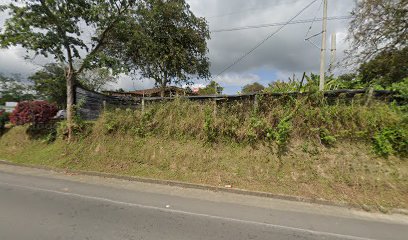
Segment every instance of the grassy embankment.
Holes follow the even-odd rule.
[[[215,107],[213,103],[202,104],[180,101],[157,104],[147,107],[145,111],[117,110],[108,111],[96,122],[85,127],[79,124],[76,141],[68,144],[63,138],[63,127],[56,133],[37,135],[27,126],[12,127],[0,139],[0,158],[15,162],[80,170],[88,170],[119,174],[207,184],[218,186],[231,185],[238,188],[314,198],[372,206],[383,210],[393,207],[408,208],[407,115],[389,104],[374,102],[366,107],[363,100],[343,101],[328,104],[317,97],[304,98],[260,99],[257,107],[250,103],[238,103]]]

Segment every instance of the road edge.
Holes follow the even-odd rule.
[[[323,205],[330,206],[363,210],[369,212],[376,207],[362,206],[355,204],[327,201],[329,200],[308,198],[296,196],[276,194],[267,192],[253,191],[235,188],[231,188],[219,187],[210,185],[198,184],[177,181],[138,177],[113,174],[101,172],[66,169],[20,163],[16,163],[5,160],[0,160],[0,164],[14,166],[31,168],[57,172],[59,173],[101,177],[145,183],[179,187],[217,192],[222,192],[250,196],[260,197],[283,200],[295,202],[299,202]],[[390,210],[382,213],[408,215],[408,209],[390,209]]]

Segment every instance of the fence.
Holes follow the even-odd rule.
[[[79,107],[79,113],[82,118],[86,120],[93,120],[97,119],[103,110],[105,106],[109,105],[112,106],[123,106],[136,107],[141,104],[141,100],[129,98],[108,96],[97,92],[91,91],[85,89],[80,87],[76,87],[75,96],[76,103]]]
[[[109,96],[96,92],[87,90],[80,87],[76,87],[76,104],[79,105],[79,113],[82,118],[86,120],[93,120],[97,119],[105,107],[131,108],[135,109],[141,107],[145,103],[160,101],[167,101],[174,100],[174,97],[148,97],[150,98]],[[256,101],[257,96],[279,97],[286,96],[300,96],[308,94],[306,93],[300,93],[294,92],[292,93],[270,93],[254,94],[234,95],[192,96],[181,96],[178,98],[187,99],[193,101],[207,101],[209,100],[219,102],[242,101]],[[352,99],[358,95],[368,95],[374,99],[385,100],[392,100],[396,99],[394,92],[383,90],[368,91],[366,90],[337,90],[333,91],[328,91],[324,93],[325,97],[331,101],[340,97],[347,99]]]

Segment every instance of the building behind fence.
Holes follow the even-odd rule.
[[[85,120],[94,120],[98,118],[102,112],[104,108],[108,107],[121,108],[129,108],[133,109],[140,108],[146,103],[175,99],[175,97],[150,97],[146,98],[135,96],[112,96],[92,91],[87,90],[81,87],[76,87],[76,103],[79,108],[79,115]],[[301,96],[308,93],[267,93],[257,94],[253,94],[236,95],[198,96],[181,96],[178,98],[187,99],[193,101],[214,101],[219,102],[242,101],[252,101],[256,103],[257,96],[262,95],[271,97],[294,96]],[[330,100],[336,99],[340,97],[347,99],[352,99],[358,95],[366,95],[370,98],[382,100],[395,100],[395,95],[393,92],[384,90],[366,91],[368,90],[336,90],[334,91],[328,91],[324,93],[325,97]]]

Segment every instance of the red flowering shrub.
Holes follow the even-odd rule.
[[[45,101],[25,101],[19,103],[11,114],[9,118],[11,123],[15,125],[23,125],[27,123],[32,123],[36,124],[49,122],[56,114],[58,110],[56,106]]]

